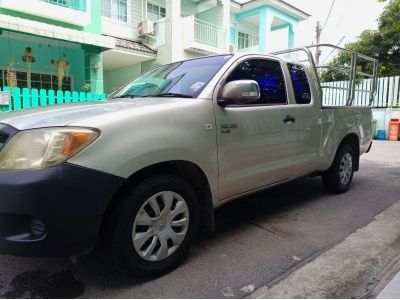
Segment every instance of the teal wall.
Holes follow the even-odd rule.
[[[0,36],[0,67],[3,69],[8,67],[10,55],[12,57],[17,69],[27,70],[27,65],[22,59],[26,47],[31,47],[36,60],[34,64],[32,64],[32,72],[53,72],[56,76],[57,72],[57,67],[51,65],[51,59],[56,60],[65,53],[67,56],[67,60],[70,64],[70,74],[73,78],[73,90],[80,91],[85,79],[84,74],[84,53],[79,44],[61,42],[61,45],[67,44],[72,45],[74,49],[59,47],[58,41],[47,39],[49,42],[44,43],[45,39],[28,35],[24,35],[30,40],[24,40],[8,38],[8,32],[3,30]],[[18,34],[18,36],[25,36],[22,34]],[[54,43],[50,45],[50,47],[49,43]]]
[[[82,27],[62,22],[55,20],[45,18],[20,12],[2,8],[0,8],[0,15],[3,14],[36,21],[49,24],[68,28],[77,30],[101,34],[101,0],[91,0],[91,22],[88,26]]]
[[[84,50],[84,65],[85,83],[90,84],[91,88],[91,92],[96,93],[104,93],[103,78],[103,61],[101,51],[102,50],[98,47],[86,45],[81,45]]]
[[[53,39],[47,39],[30,35],[25,35],[27,40],[21,39],[10,39],[11,45],[9,46],[7,31],[0,31],[0,67],[7,67],[9,60],[9,52],[13,52],[13,58],[17,69],[27,69],[26,63],[21,60],[26,47],[31,47],[36,60],[32,67],[32,71],[57,72],[57,68],[51,66],[50,59],[56,60],[65,53],[67,54],[67,60],[70,64],[70,73],[73,78],[73,89],[79,91],[81,90],[84,83],[90,83],[93,92],[99,93],[103,93],[103,81],[102,58],[101,53],[102,49],[86,45],[76,44],[60,41]],[[69,24],[50,19],[40,17],[11,10],[0,8],[0,17],[3,14],[63,27],[92,33],[101,34],[101,0],[92,0],[90,9],[91,17],[91,22],[88,26],[82,27]],[[75,45],[71,49],[62,47],[63,44]],[[15,33],[20,36],[24,33]],[[50,48],[47,44],[51,44]]]
[[[141,64],[139,62],[138,64],[116,69],[104,71],[103,75],[104,83],[104,92],[108,94],[112,92],[116,89],[133,80],[139,76],[142,72]]]
[[[101,1],[99,0],[92,0],[91,3],[91,24],[90,24],[83,29],[84,31],[101,34],[101,20],[102,16],[101,9]],[[134,0],[137,1],[139,0]]]

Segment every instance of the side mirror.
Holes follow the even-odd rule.
[[[260,98],[260,90],[259,86],[257,82],[253,80],[236,80],[227,83],[223,88],[222,93],[218,98],[218,104],[224,107],[228,105],[240,105],[253,104],[257,102]]]

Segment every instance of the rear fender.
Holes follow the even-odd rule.
[[[340,147],[345,143],[350,143],[357,155],[357,159],[355,165],[356,170],[358,170],[359,163],[360,147],[360,126],[357,116],[349,115],[344,116],[337,116],[335,119],[325,131],[322,141],[323,160],[322,164],[323,166],[323,170],[327,170],[332,164],[335,158],[337,152]]]

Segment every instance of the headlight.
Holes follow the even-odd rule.
[[[92,129],[80,128],[66,128],[47,128],[22,131],[18,133],[8,142],[0,153],[0,169],[18,170],[19,169],[40,169],[57,165],[62,163],[92,143],[100,134]]]

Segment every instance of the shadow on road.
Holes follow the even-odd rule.
[[[254,283],[255,287],[260,284],[271,282],[303,262],[305,258],[318,254],[341,240],[353,231],[369,223],[373,217],[399,199],[398,169],[394,166],[371,161],[362,161],[360,172],[356,174],[350,192],[340,195],[331,195],[326,193],[319,177],[313,178],[307,177],[238,199],[224,205],[216,211],[216,229],[215,233],[201,232],[185,262],[175,271],[151,282],[139,281],[118,272],[111,266],[104,251],[98,246],[92,254],[80,257],[74,268],[75,278],[89,285],[95,296],[99,297],[99,291],[103,291],[109,295],[128,295],[132,297],[153,297],[161,295],[168,297],[184,297],[190,295],[201,297],[220,297],[225,296],[220,290],[230,286],[237,297],[246,295],[240,290],[245,284]],[[192,282],[185,290],[182,286],[186,282]],[[293,260],[297,254],[302,260]],[[165,288],[161,292],[156,290]],[[91,296],[90,292],[84,296]],[[252,243],[250,249],[248,243]]]
[[[186,260],[175,271],[160,278],[148,281],[141,281],[126,275],[114,269],[110,262],[103,245],[99,244],[91,253],[71,260],[65,259],[25,259],[1,256],[0,283],[0,297],[11,298],[73,298],[77,297],[94,298],[150,298],[225,297],[227,291],[231,292],[237,297],[242,297],[249,293],[241,290],[251,284],[256,288],[262,284],[270,283],[303,262],[309,257],[316,255],[334,243],[339,241],[356,229],[366,224],[378,213],[399,199],[398,170],[390,166],[366,161],[362,166],[362,172],[356,174],[352,187],[348,193],[340,195],[330,195],[325,192],[320,179],[307,177],[238,199],[228,203],[216,210],[216,232],[201,232]]]
[[[209,244],[219,243],[221,237],[229,235],[234,235],[241,231],[246,231],[250,227],[256,226],[278,237],[284,235],[284,233],[276,231],[261,224],[274,217],[277,220],[281,220],[287,210],[293,210],[296,206],[300,206],[307,202],[312,201],[326,193],[323,188],[319,178],[304,178],[279,186],[275,187],[269,190],[256,193],[233,201],[223,206],[216,211],[216,231],[212,233],[206,232],[201,232],[193,247],[195,250],[190,252],[187,259],[192,260],[208,248]],[[105,250],[101,245],[97,245],[94,251],[90,254],[79,257],[78,262],[74,268],[74,272],[77,278],[81,278],[90,279],[91,284],[96,288],[101,289],[120,289],[126,287],[132,287],[146,282],[128,276],[118,271],[110,264]]]

